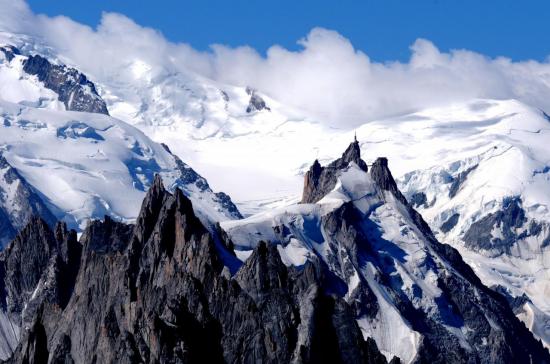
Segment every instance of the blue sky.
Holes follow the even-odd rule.
[[[418,38],[425,38],[434,42],[443,52],[452,49],[469,49],[492,57],[506,56],[516,60],[534,59],[542,61],[550,54],[550,44],[548,40],[550,12],[550,1],[520,0],[442,0],[312,1],[308,0],[280,1],[203,0],[199,1],[152,0],[95,0],[91,1],[65,0],[48,1],[40,0],[28,0],[34,12],[50,15],[66,15],[82,23],[94,26],[98,23],[103,11],[119,12],[133,19],[139,24],[160,30],[171,41],[190,43],[194,48],[205,50],[213,42],[232,46],[250,45],[262,53],[273,44],[279,44],[289,49],[297,49],[296,41],[306,35],[311,28],[318,26],[336,30],[350,40],[355,47],[363,51],[376,61],[407,60],[410,55],[409,46]]]

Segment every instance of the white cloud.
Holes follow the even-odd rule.
[[[334,31],[318,28],[313,29],[305,38],[299,40],[300,50],[293,52],[274,44],[264,57],[250,47],[233,48],[222,45],[213,45],[210,52],[199,52],[186,44],[169,42],[158,31],[140,26],[121,14],[105,13],[96,30],[65,17],[48,17],[34,14],[22,0],[1,0],[0,30],[31,35],[39,38],[66,62],[75,64],[84,71],[101,79],[112,77],[126,77],[129,63],[138,59],[151,67],[153,75],[168,72],[194,72],[217,81],[244,86],[249,85],[284,103],[308,110],[324,121],[343,126],[355,125],[372,119],[426,107],[475,98],[514,98],[543,109],[550,110],[550,63],[532,61],[514,62],[506,58],[491,59],[481,54],[465,50],[454,50],[448,53],[442,52],[429,40],[419,39],[411,47],[411,56],[408,62],[396,62],[380,63],[371,61],[368,55],[354,48],[350,41]]]

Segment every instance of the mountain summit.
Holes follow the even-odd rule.
[[[305,179],[306,201],[316,203],[304,203],[272,210],[237,221],[228,221],[221,224],[234,247],[236,255],[246,262],[251,251],[263,240],[275,245],[286,266],[300,268],[317,261],[324,275],[323,289],[341,298],[351,306],[354,316],[365,338],[373,338],[388,360],[395,356],[405,362],[466,363],[472,360],[482,363],[535,361],[550,362],[549,353],[516,317],[505,298],[483,284],[454,248],[438,241],[428,225],[400,191],[390,171],[387,158],[378,158],[368,170],[359,158],[358,143],[354,141],[341,158],[322,168],[316,160]]]
[[[350,163],[354,163],[365,172],[369,171],[367,165],[361,158],[361,152],[359,143],[356,138],[348,147],[339,159],[332,162],[323,168],[316,159],[304,178],[304,185],[301,203],[314,203],[318,201],[335,187],[337,176],[340,171],[348,167]]]

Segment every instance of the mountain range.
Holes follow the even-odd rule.
[[[0,232],[3,294],[0,353],[4,360],[35,362],[88,362],[93,356],[96,362],[196,362],[202,360],[226,362],[319,362],[320,358],[332,358],[334,362],[550,362],[547,349],[550,344],[550,219],[548,146],[549,117],[543,112],[514,100],[475,100],[364,122],[354,130],[333,128],[250,87],[220,84],[191,73],[175,73],[132,60],[120,76],[90,74],[59,53],[28,37],[13,34],[0,50]],[[96,296],[104,305],[90,304]]]

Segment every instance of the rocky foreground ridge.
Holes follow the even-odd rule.
[[[223,265],[212,237],[194,214],[190,201],[178,190],[173,194],[167,193],[158,177],[146,196],[136,225],[127,225],[108,219],[91,222],[79,242],[74,231],[69,231],[60,223],[53,233],[42,219],[34,218],[2,254],[2,306],[4,315],[9,318],[18,342],[8,362],[59,363],[214,362],[248,363],[255,362],[319,362],[328,359],[332,362],[386,363],[372,339],[364,340],[348,304],[323,290],[323,269],[313,261],[301,269],[286,268],[273,245],[261,243],[233,277]]]

